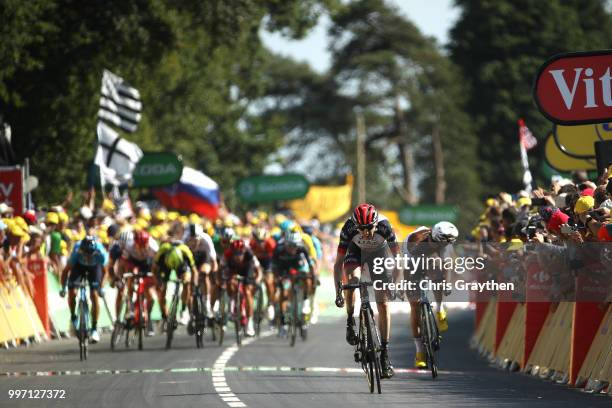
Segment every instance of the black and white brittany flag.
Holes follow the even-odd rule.
[[[143,155],[142,151],[136,144],[121,138],[117,132],[103,122],[99,121],[97,127],[98,146],[94,161],[100,168],[101,184],[121,185],[131,180],[135,166]]]
[[[104,70],[102,79],[101,88],[100,108],[98,114],[99,119],[116,126],[127,132],[133,133],[137,130],[138,124],[141,118],[142,105],[139,91],[131,86],[120,77],[114,74],[108,70]]]

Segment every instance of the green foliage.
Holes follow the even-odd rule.
[[[533,102],[531,89],[536,71],[544,61],[553,55],[562,52],[609,48],[612,35],[612,18],[605,9],[605,0],[546,1],[528,0],[457,0],[456,4],[461,8],[461,16],[452,30],[450,48],[452,60],[458,65],[469,89],[467,105],[467,112],[473,120],[480,142],[478,146],[478,168],[486,188],[485,193],[495,193],[501,190],[513,192],[522,188],[522,171],[519,152],[517,119],[523,117],[534,134],[541,142],[539,147],[529,153],[532,159],[542,160],[544,138],[552,126],[537,110]],[[532,169],[538,170],[540,166],[532,165]]]
[[[122,76],[141,91],[144,107],[143,120],[137,133],[126,136],[146,150],[171,150],[182,155],[187,165],[202,169],[225,186],[232,186],[237,177],[260,171],[268,154],[279,146],[282,136],[278,129],[265,123],[250,111],[251,102],[266,93],[263,81],[264,52],[258,33],[262,24],[296,38],[305,34],[325,7],[333,5],[333,1],[265,1],[247,0],[232,2],[213,0],[202,2],[176,2],[168,0],[83,2],[72,0],[43,0],[32,2],[9,0],[0,3],[0,65],[0,112],[13,129],[13,144],[19,158],[31,157],[32,172],[40,178],[40,186],[35,192],[35,199],[41,203],[59,201],[69,189],[78,190],[84,187],[87,166],[94,154],[96,116],[102,70],[106,68]],[[228,200],[233,203],[230,187]]]

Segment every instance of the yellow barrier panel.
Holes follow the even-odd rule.
[[[555,312],[551,311],[547,317],[536,342],[526,367],[539,367],[538,372],[545,375],[550,368],[562,372],[567,373],[569,369],[569,358],[571,335],[571,327],[573,308],[573,303],[569,302],[560,302]]]
[[[601,322],[600,326],[578,375],[579,381],[582,382],[590,378],[591,379],[610,382],[612,379],[612,305],[609,305],[606,314]]]
[[[44,334],[44,329],[36,311],[35,307],[29,296],[25,295],[22,289],[14,280],[5,284],[0,285],[0,309],[3,309],[1,314],[4,318],[0,322],[3,321],[8,327],[3,327],[0,331],[4,337],[9,333],[12,337],[11,340],[24,340],[33,337],[40,339]]]
[[[496,354],[497,357],[503,359],[507,359],[521,365],[522,356],[524,348],[525,338],[525,314],[526,306],[523,304],[518,304],[512,316],[500,345]]]
[[[11,327],[10,323],[9,312],[12,306],[10,301],[8,297],[5,297],[0,294],[0,342],[3,343],[12,342],[18,337]],[[0,289],[3,287],[0,285]]]
[[[472,342],[480,349],[486,350],[487,352],[492,353],[494,349],[496,321],[496,301],[493,297],[487,305],[482,319],[473,337]]]

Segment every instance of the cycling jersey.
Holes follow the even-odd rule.
[[[250,239],[249,246],[259,261],[266,270],[270,267],[271,260],[274,254],[277,243],[272,237],[268,237],[262,242],[260,242],[254,238]]]
[[[177,247],[183,254],[183,263],[175,272],[179,278],[184,276],[188,269],[196,270],[194,258],[192,253],[188,246],[180,242],[174,242],[170,243],[168,242],[161,245],[154,259],[155,264],[159,265],[159,274],[162,281],[167,282],[170,277],[170,270],[166,264],[166,257],[173,248]],[[191,276],[188,274],[183,280],[187,280]]]
[[[385,216],[381,215],[380,214],[378,223],[374,234],[372,238],[365,238],[360,234],[356,224],[352,219],[348,219],[342,228],[340,235],[340,239],[338,247],[338,251],[341,255],[346,253],[351,243],[360,249],[372,250],[379,249],[386,243],[392,248],[397,247],[396,237],[392,227],[388,220]]]
[[[212,239],[207,233],[200,233],[195,239],[191,240],[190,244],[190,248],[194,256],[196,265],[199,267],[203,264],[217,258],[217,254],[216,249]]]
[[[272,260],[271,267],[274,273],[279,274],[286,274],[290,269],[294,268],[301,272],[309,272],[314,266],[314,262],[309,255],[307,250],[302,246],[298,246],[295,253],[290,253],[283,242],[275,250]]]
[[[71,266],[74,266],[78,264],[86,266],[93,266],[100,265],[104,266],[108,261],[108,254],[105,248],[100,242],[96,242],[94,252],[90,255],[83,254],[80,250],[81,242],[80,240],[75,246],[68,260],[68,264]]]
[[[155,239],[150,238],[148,241],[148,245],[144,248],[139,247],[133,240],[127,244],[123,250],[123,256],[124,258],[136,261],[145,261],[148,259],[154,258],[159,249],[159,245]]]
[[[233,255],[233,253],[230,248],[224,251],[223,258],[224,266],[228,269],[231,274],[237,274],[251,279],[254,277],[255,269],[259,264],[256,257],[250,249],[246,248],[243,256],[241,261],[237,261]]]

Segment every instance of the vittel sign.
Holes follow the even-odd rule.
[[[612,122],[612,50],[560,54],[553,57],[543,64],[537,73],[534,85],[534,99],[541,113],[554,123],[566,125]]]

